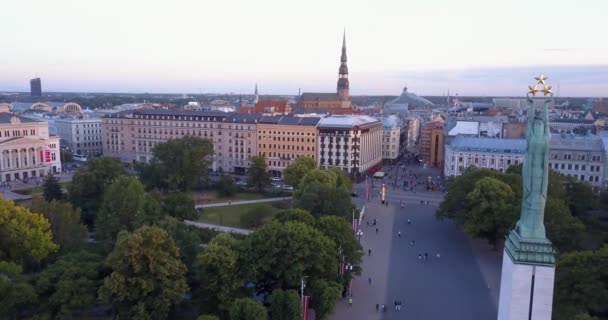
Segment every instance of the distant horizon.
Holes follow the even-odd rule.
[[[43,91],[78,92],[177,92],[233,92],[239,94],[252,92],[257,82],[261,93],[296,95],[300,87],[303,92],[335,92],[343,34],[345,29],[351,95],[399,95],[404,85],[420,96],[439,96],[448,91],[463,96],[522,96],[537,74],[544,73],[560,96],[599,97],[608,95],[608,44],[597,39],[604,39],[604,15],[608,10],[608,1],[597,1],[585,6],[567,0],[515,0],[500,2],[480,0],[409,2],[390,0],[374,2],[342,0],[310,0],[294,9],[292,5],[280,0],[213,2],[182,0],[172,3],[139,0],[71,1],[24,0],[6,2],[4,23],[16,27],[2,37],[6,46],[0,52],[0,60],[9,62],[0,65],[0,91],[29,91],[29,79],[41,77]]]

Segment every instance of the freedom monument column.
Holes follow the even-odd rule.
[[[551,242],[546,236],[544,224],[544,212],[547,195],[549,161],[549,144],[551,136],[548,124],[548,106],[553,96],[550,86],[545,83],[546,77],[542,75],[535,78],[538,82],[533,86],[529,86],[528,100],[527,131],[526,135],[527,145],[526,156],[523,166],[522,176],[523,184],[522,206],[520,217],[515,227],[506,238],[503,256],[501,282],[498,315],[498,320],[551,320],[555,271],[555,251]],[[542,110],[536,110],[533,99],[541,91],[545,98]]]

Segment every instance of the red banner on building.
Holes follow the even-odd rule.
[[[51,162],[51,154],[50,150],[45,150],[45,162]]]
[[[304,296],[302,300],[302,307],[303,313],[302,311],[303,316],[303,320],[308,320],[309,318],[309,302],[310,296]]]

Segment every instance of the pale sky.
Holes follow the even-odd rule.
[[[347,0],[213,0],[161,0],[4,0],[1,7],[0,91],[29,91],[29,78],[42,77],[43,91],[204,93],[211,92],[252,93],[256,82],[262,94],[297,94],[298,90],[332,92],[336,87],[342,32],[346,28],[351,91],[354,95],[377,94],[398,95],[404,85],[421,95],[440,95],[448,91],[465,95],[523,95],[536,74],[544,72],[555,87],[559,84],[561,96],[608,96],[608,44],[606,40],[608,4],[606,0]]]

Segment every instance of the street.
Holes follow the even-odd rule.
[[[363,270],[361,276],[354,279],[352,285],[353,306],[349,307],[347,298],[340,300],[330,320],[362,319],[455,319],[496,319],[500,269],[500,254],[491,250],[484,244],[468,239],[452,221],[436,221],[435,212],[442,197],[442,192],[427,191],[424,185],[419,186],[415,193],[398,188],[388,188],[387,193],[388,206],[381,205],[379,197],[380,184],[376,181],[376,188],[367,204],[365,217],[361,227],[363,232],[362,243],[364,253]],[[419,177],[436,176],[436,169],[414,168]],[[386,304],[386,312],[376,311],[376,304]],[[394,304],[396,300],[402,302],[401,310],[397,311]],[[373,223],[375,218],[378,226],[367,226],[367,222]],[[364,190],[364,184],[358,184],[355,189]],[[400,201],[404,201],[404,209],[400,205]],[[368,255],[369,248],[373,252]]]

